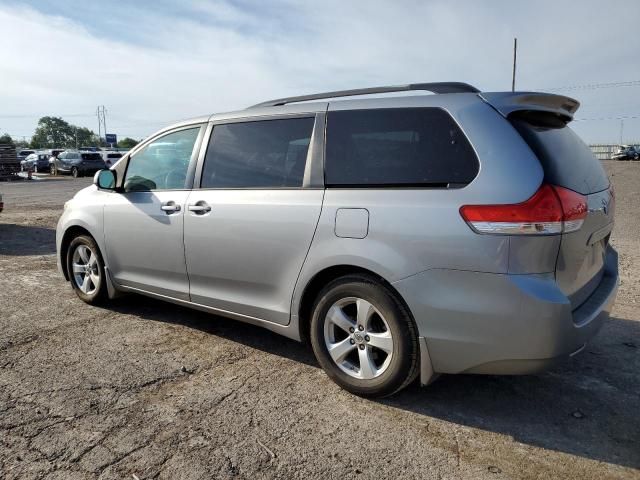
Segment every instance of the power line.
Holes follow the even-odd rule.
[[[619,120],[636,119],[640,118],[640,114],[637,114],[633,115],[614,116],[604,117],[581,118],[580,118],[572,120],[577,122],[580,121],[594,121],[615,120]]]
[[[593,90],[597,89],[606,88],[629,87],[640,86],[640,80],[633,80],[629,81],[615,82],[603,83],[585,84],[551,88],[546,88],[542,90],[550,91],[573,90]]]
[[[10,115],[0,115],[0,118],[41,118],[44,116],[42,115],[20,114],[13,115],[9,114]],[[95,115],[95,114],[72,113],[74,114],[58,114],[54,116],[61,117],[91,117]],[[49,115],[52,116],[54,115]]]
[[[142,127],[146,127],[153,128],[153,127],[166,125],[167,126],[171,125],[171,124],[179,122],[181,120],[171,120],[167,121],[162,121],[151,123],[147,122],[143,122],[124,125],[116,125],[112,127],[114,130],[124,128]]]

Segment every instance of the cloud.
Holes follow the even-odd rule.
[[[10,3],[0,5],[0,22],[3,26],[3,41],[0,45],[0,130],[17,135],[31,135],[38,116],[69,114],[67,120],[96,130],[98,121],[92,115],[98,104],[108,106],[107,126],[118,135],[144,136],[174,120],[197,115],[242,108],[268,98],[335,89],[423,81],[462,80],[486,90],[504,90],[510,88],[512,37],[519,36],[518,88],[536,89],[640,79],[640,37],[635,33],[640,4],[627,2],[477,2],[465,1],[341,2],[334,0],[315,2],[199,1],[175,3],[164,1],[126,4],[71,1],[65,2],[43,2],[34,7]],[[585,119],[640,114],[640,86],[631,87],[558,91],[576,97],[584,104],[577,116]],[[614,120],[575,122],[575,129],[589,141],[616,141],[621,126]],[[631,136],[640,126],[640,120],[626,120],[625,129]],[[601,22],[604,17],[616,22]]]

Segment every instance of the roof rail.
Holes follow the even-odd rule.
[[[376,87],[328,92],[283,98],[267,101],[254,105],[248,108],[266,107],[271,106],[280,106],[291,103],[331,98],[374,94],[407,91],[428,91],[439,94],[454,93],[480,93],[478,89],[468,84],[460,82],[435,82],[433,83],[422,83],[402,85]]]

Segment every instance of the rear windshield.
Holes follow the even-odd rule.
[[[82,153],[82,159],[85,160],[103,160],[101,155],[98,153]]]
[[[471,146],[463,133],[447,112],[438,108],[409,108],[399,109],[337,111],[328,113],[327,128],[325,180],[327,187],[461,187],[471,182],[479,171],[479,162]]]
[[[509,116],[511,122],[540,160],[545,173],[545,181],[549,183],[570,189],[582,194],[588,194],[602,191],[609,187],[609,180],[601,164],[595,157],[588,146],[562,121],[554,121],[548,116],[523,113]]]

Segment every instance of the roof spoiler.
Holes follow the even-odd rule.
[[[560,95],[534,92],[483,92],[478,95],[505,117],[516,111],[531,111],[548,112],[556,115],[560,117],[566,122],[573,120],[573,115],[581,105],[578,101],[572,98]]]
[[[468,84],[461,82],[434,82],[432,83],[422,83],[402,85],[376,87],[328,92],[300,96],[288,97],[279,99],[271,100],[254,105],[251,108],[274,106],[280,106],[290,103],[341,97],[409,91],[429,91],[436,94],[457,93],[479,93],[478,89]]]

